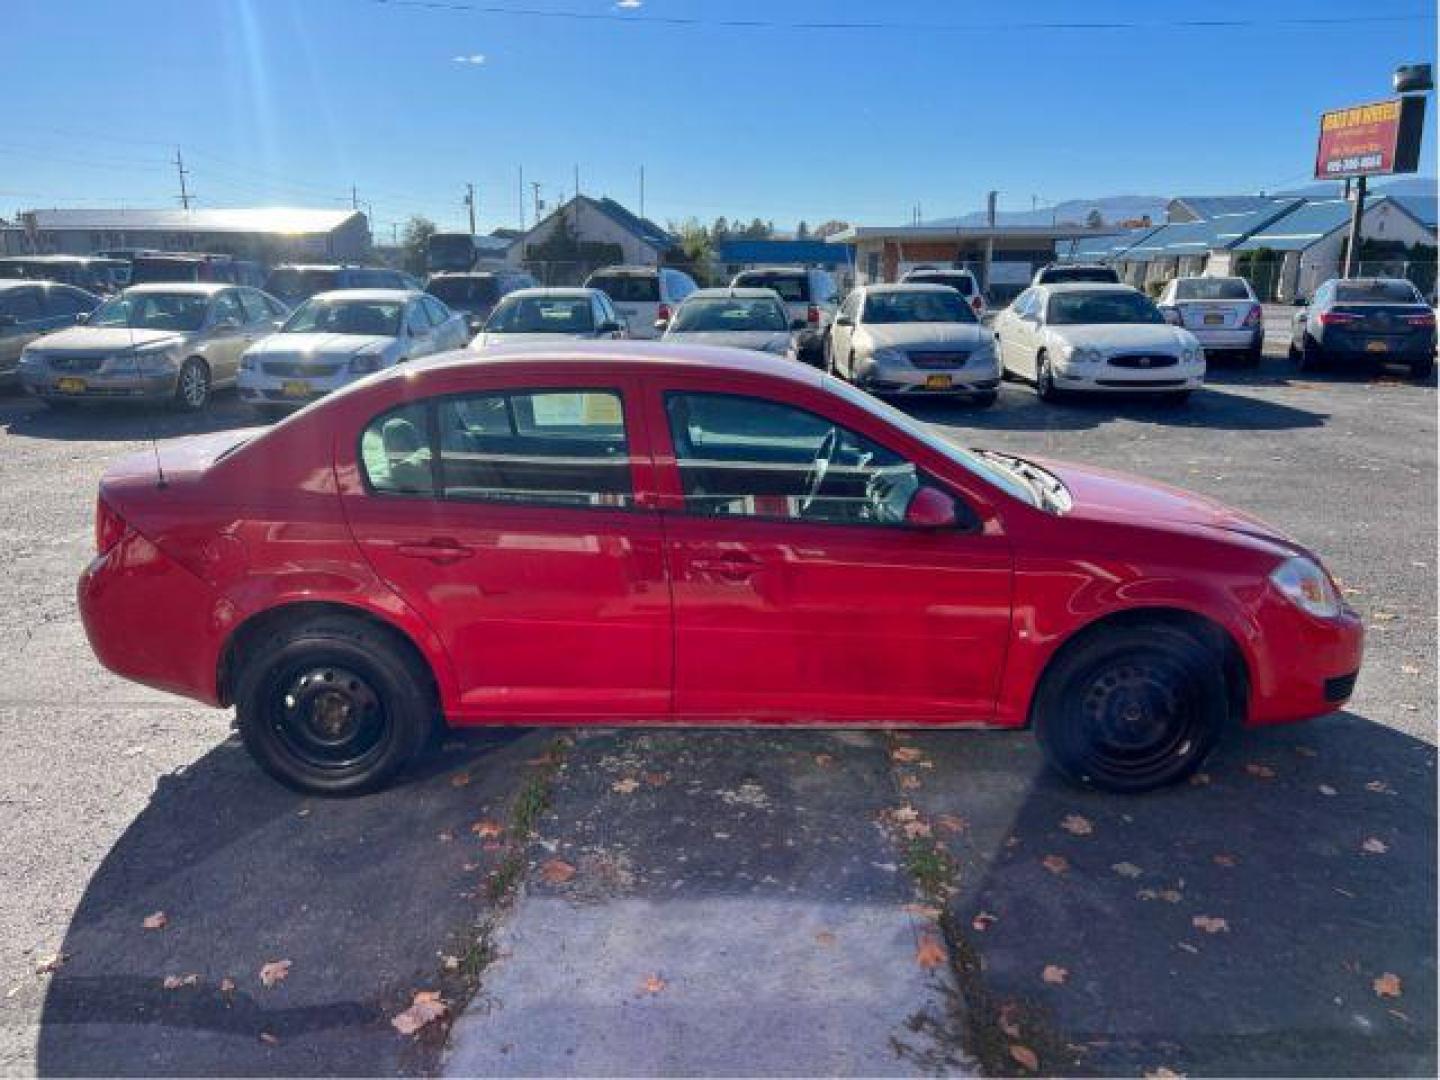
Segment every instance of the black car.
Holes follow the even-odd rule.
[[[431,276],[425,286],[425,291],[445,303],[448,307],[465,315],[472,332],[478,331],[486,322],[499,300],[506,295],[517,290],[536,287],[536,280],[528,273],[507,271],[439,272]]]
[[[1436,314],[1409,280],[1396,278],[1330,279],[1317,289],[1307,306],[1302,306],[1293,317],[1290,354],[1301,370],[1312,370],[1330,363],[1374,367],[1387,362],[1407,365],[1413,377],[1426,378],[1433,372],[1436,346]]]

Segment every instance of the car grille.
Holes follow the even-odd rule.
[[[1178,358],[1172,355],[1154,354],[1125,354],[1110,357],[1109,362],[1113,367],[1143,369],[1153,369],[1174,366],[1178,363]]]
[[[50,354],[45,358],[51,370],[61,372],[93,373],[99,371],[107,358],[105,354],[93,355]]]
[[[1326,701],[1336,703],[1344,701],[1352,696],[1359,672],[1353,672],[1346,675],[1334,677],[1324,680],[1324,696]]]
[[[967,362],[969,353],[965,351],[931,351],[921,352],[911,351],[906,354],[912,366],[923,369],[949,368],[962,366]]]
[[[1104,379],[1095,379],[1096,385],[1109,387],[1143,389],[1174,387],[1183,387],[1187,381],[1183,379],[1164,379],[1156,380]]]
[[[280,377],[299,378],[316,378],[334,376],[340,369],[342,364],[331,362],[323,363],[313,362],[309,363],[296,361],[264,361],[261,367],[266,374]]]

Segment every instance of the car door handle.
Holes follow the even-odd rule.
[[[692,569],[703,574],[711,574],[731,581],[744,581],[754,576],[763,569],[763,564],[752,556],[734,555],[711,558],[698,558],[691,561]]]
[[[398,542],[395,549],[397,554],[404,557],[425,559],[441,564],[448,564],[460,561],[473,555],[473,549],[452,539],[439,537],[421,541]]]

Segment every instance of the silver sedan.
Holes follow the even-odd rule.
[[[791,357],[795,356],[795,332],[808,326],[804,319],[793,319],[777,292],[771,289],[734,287],[698,290],[683,300],[671,319],[655,323],[665,342],[725,346],[764,352]]]

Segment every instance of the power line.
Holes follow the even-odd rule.
[[[1208,30],[1232,30],[1266,26],[1300,28],[1336,28],[1360,24],[1435,21],[1434,10],[1390,15],[1296,16],[1271,17],[1260,15],[1237,18],[1166,18],[1151,20],[1050,20],[955,23],[871,20],[787,20],[668,15],[651,12],[589,11],[538,8],[523,5],[470,3],[463,0],[370,0],[375,4],[418,10],[541,19],[620,23],[635,26],[699,27],[750,30],[835,31],[872,31],[889,30],[977,34],[998,31],[1104,31],[1153,29]]]

